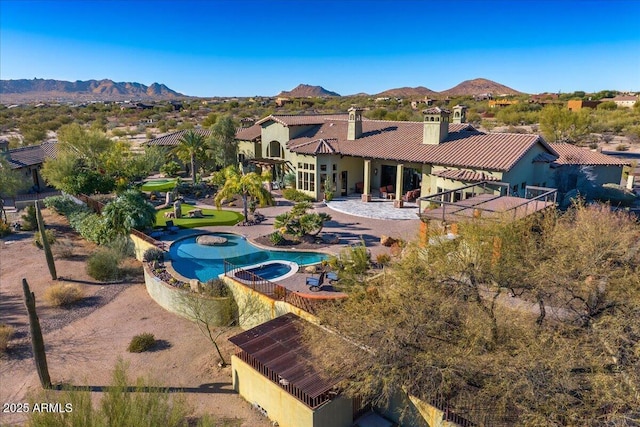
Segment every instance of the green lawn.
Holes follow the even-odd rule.
[[[148,181],[143,184],[140,191],[145,191],[149,192],[154,191],[165,191],[172,190],[176,186],[177,180],[175,179],[163,179],[159,180]]]
[[[204,218],[188,218],[187,213],[191,210],[196,208],[192,205],[182,203],[181,208],[183,218],[165,218],[164,212],[173,212],[173,207],[159,210],[156,215],[156,227],[164,227],[167,220],[172,220],[174,225],[186,228],[193,228],[201,226],[232,225],[236,224],[244,219],[243,215],[234,211],[211,209],[202,209]]]

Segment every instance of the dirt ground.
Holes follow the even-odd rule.
[[[141,277],[141,267],[131,264],[132,277],[122,283],[108,284],[98,283],[86,274],[84,265],[87,255],[96,248],[69,229],[64,218],[44,210],[45,222],[55,230],[57,239],[72,248],[73,256],[56,259],[57,271],[62,280],[79,284],[83,288],[86,298],[78,305],[67,310],[48,306],[43,296],[44,292],[53,282],[50,277],[43,252],[33,244],[33,232],[20,232],[0,240],[0,322],[14,327],[16,331],[6,354],[0,355],[0,404],[26,402],[29,396],[40,390],[30,345],[27,313],[24,305],[21,281],[25,277],[35,295],[46,347],[50,375],[53,383],[98,388],[109,384],[114,367],[120,358],[127,363],[132,386],[138,376],[146,378],[149,385],[166,387],[183,393],[195,416],[209,413],[218,418],[234,418],[239,420],[237,425],[254,427],[269,426],[270,422],[232,390],[230,367],[220,368],[211,343],[202,335],[195,324],[165,311],[148,296]],[[132,336],[149,331],[159,340],[153,351],[142,353],[130,353],[126,350]],[[25,415],[0,412],[0,425],[22,425],[25,421]],[[224,353],[229,357],[234,348],[225,339],[221,339]],[[100,399],[101,391],[95,391],[94,402]],[[235,335],[240,330],[230,330],[225,336]]]

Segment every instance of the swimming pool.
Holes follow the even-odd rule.
[[[173,268],[181,275],[190,278],[196,278],[203,283],[224,273],[223,261],[225,260],[238,267],[257,267],[270,261],[289,261],[302,266],[317,263],[328,258],[326,254],[315,252],[304,252],[269,250],[259,248],[253,245],[242,236],[231,233],[213,233],[213,235],[226,238],[227,242],[223,244],[212,246],[199,245],[196,241],[196,236],[191,237],[174,242],[171,246],[169,251]],[[269,280],[276,280],[283,277],[279,276]]]

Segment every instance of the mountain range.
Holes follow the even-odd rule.
[[[449,89],[439,92],[432,90],[422,86],[414,87],[404,87],[391,89],[372,95],[361,93],[356,95],[358,96],[394,97],[401,98],[417,98],[428,97],[437,98],[470,95],[476,95],[490,93],[494,95],[517,95],[522,93],[509,87],[487,79],[481,78],[471,80],[467,80]],[[314,86],[302,84],[292,90],[282,92],[277,96],[284,97],[316,97],[339,96],[339,94],[330,91],[320,86]]]
[[[112,101],[135,100],[163,100],[187,97],[169,88],[165,84],[154,83],[149,86],[140,83],[130,82],[115,82],[109,79],[80,81],[75,82],[35,78],[37,79],[0,80],[0,100],[3,104],[26,102],[65,101]],[[402,98],[421,98],[426,97],[437,98],[490,93],[494,95],[511,94],[516,95],[521,93],[511,88],[487,79],[478,78],[465,81],[451,88],[441,92],[434,91],[423,86],[413,87],[404,87],[386,90],[374,95],[359,93],[358,96],[393,97]],[[342,95],[319,86],[301,84],[290,91],[283,91],[277,96],[284,97],[338,97]]]
[[[36,79],[29,80],[25,79],[13,80],[0,80],[0,96],[4,104],[8,100],[12,102],[47,101],[53,100],[96,101],[145,100],[174,99],[185,96],[172,90],[163,84],[154,83],[149,86],[140,83],[130,82],[115,82],[109,79],[80,81],[73,82],[49,79]]]

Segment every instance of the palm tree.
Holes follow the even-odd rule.
[[[243,211],[246,222],[248,215],[248,198],[251,197],[257,200],[260,206],[265,206],[273,203],[273,196],[263,187],[264,177],[254,172],[242,174],[236,166],[227,166],[222,172],[224,179],[224,184],[218,191],[214,200],[218,210],[221,206],[222,200],[231,198],[237,194],[241,195],[243,203]]]
[[[102,212],[102,217],[107,224],[110,231],[115,235],[125,235],[129,233],[131,229],[144,229],[153,226],[156,220],[156,211],[153,205],[152,205],[145,200],[141,193],[135,190],[127,190],[105,206]]]
[[[195,185],[196,181],[196,169],[195,165],[197,157],[202,156],[205,150],[205,139],[203,135],[192,129],[186,132],[179,141],[179,145],[176,146],[172,152],[178,156],[181,160],[190,162],[190,169],[192,181]]]

